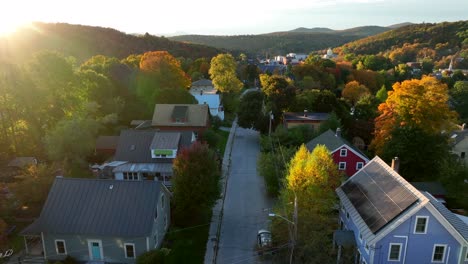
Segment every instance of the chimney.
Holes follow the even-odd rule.
[[[400,161],[398,157],[394,157],[396,158],[392,159],[392,163],[391,166],[394,171],[398,173],[400,164]]]
[[[306,108],[304,111],[304,117],[307,117],[308,111]]]
[[[341,137],[341,130],[342,129],[338,128],[336,130],[335,136],[337,137]]]

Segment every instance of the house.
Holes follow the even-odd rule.
[[[104,173],[108,167],[112,168],[112,175],[115,180],[129,180],[133,181],[144,180],[160,180],[166,187],[171,187],[171,179],[173,175],[172,163],[181,148],[190,146],[195,140],[194,134],[190,131],[175,132],[171,131],[143,130],[123,130],[121,133],[115,156],[113,162],[101,166]]]
[[[320,125],[331,116],[327,113],[310,113],[306,110],[303,112],[287,112],[283,113],[283,124],[285,128],[290,128],[301,125],[308,125],[315,130],[319,129]]]
[[[467,155],[468,151],[468,129],[464,129],[465,127],[466,126],[462,125],[462,129],[457,131],[454,131],[451,136],[452,146],[452,153],[453,153],[458,156],[460,160],[468,166],[468,159]]]
[[[95,152],[98,154],[111,155],[115,154],[119,138],[119,136],[99,136],[96,140],[95,148]]]
[[[325,145],[330,151],[332,155],[334,161],[338,166],[339,170],[344,172],[347,176],[351,176],[363,167],[369,160],[365,154],[363,153],[356,147],[343,138],[342,139],[341,135],[339,127],[335,133],[330,130],[328,130],[310,141],[306,145],[309,151],[313,151],[314,148],[318,145]]]
[[[440,182],[410,182],[410,184],[420,191],[423,192],[427,192],[429,193],[440,202],[444,203],[445,205],[446,201],[446,195],[447,193],[445,189]]]
[[[209,110],[208,105],[204,104],[199,105],[195,104],[157,104],[156,103],[152,121],[152,127],[159,129],[162,131],[193,131],[197,136],[210,127],[209,114]]]
[[[33,240],[40,241],[43,258],[47,261],[61,261],[68,255],[80,262],[97,263],[135,263],[137,256],[152,249],[159,248],[170,223],[170,193],[163,185],[156,181],[150,182],[67,178],[57,177],[52,186],[39,218],[20,233],[24,236],[27,254],[32,254]]]
[[[335,234],[335,242],[343,240],[343,233],[353,236],[356,249],[356,260],[360,263],[372,264],[395,263],[444,263],[453,264],[468,263],[468,225],[461,220],[430,194],[418,191],[394,170],[377,156],[335,190],[340,200],[339,217],[341,231]]]
[[[193,84],[189,92],[195,97],[199,104],[207,104],[209,107],[209,111],[211,116],[221,118],[219,119],[224,120],[224,111],[223,107],[221,103],[221,96],[214,87],[211,80],[203,79],[191,83]]]

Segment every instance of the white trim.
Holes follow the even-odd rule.
[[[101,260],[104,260],[103,247],[102,240],[90,239],[87,240],[88,244],[88,250],[89,256],[91,261],[95,259],[93,259],[92,250],[92,243],[95,242],[99,243],[100,252],[101,258]]]
[[[395,238],[404,238],[405,240],[404,254],[403,259],[403,264],[406,264],[407,248],[408,244],[408,240],[409,240],[408,236],[394,235]]]
[[[428,225],[429,221],[429,216],[416,216],[414,225],[413,234],[427,234]],[[416,230],[419,218],[420,219],[426,219],[425,225],[424,227],[424,231],[422,232],[417,232]]]
[[[364,162],[356,162],[356,170],[359,170],[363,168],[364,166]],[[359,164],[361,164],[361,166],[359,169]]]
[[[352,148],[350,147],[346,144],[342,144],[341,146],[330,152],[332,153],[332,154],[336,152],[338,150],[344,147],[345,147],[356,155],[358,156],[366,162],[364,163],[368,163],[369,161],[369,159],[365,157],[361,154],[356,151]]]
[[[159,243],[159,235],[157,229],[154,235],[153,234],[153,239],[155,243],[154,248],[157,248]]]
[[[61,239],[58,239],[54,240],[54,243],[57,255],[67,255],[67,250],[65,240]],[[63,242],[64,249],[64,253],[60,253],[58,250],[57,242]]]
[[[462,247],[465,248],[465,251],[464,254],[465,252],[464,261],[468,261],[468,247]]]
[[[165,196],[163,192],[160,197],[161,204],[161,208],[164,209],[165,207]]]
[[[431,260],[432,263],[444,263],[445,258],[447,249],[447,244],[434,244]],[[442,256],[442,260],[440,261],[438,261],[434,260],[434,256],[436,247],[444,247],[444,251]]]
[[[395,262],[399,262],[401,258],[402,243],[389,243],[388,252],[388,256],[387,261]],[[395,260],[390,259],[391,251],[392,246],[399,246],[399,249],[398,258],[399,259]]]
[[[135,244],[133,243],[124,243],[124,248],[125,258],[130,259],[135,259],[136,257],[136,251]],[[127,246],[132,246],[133,248],[133,257],[129,257],[127,254]]]
[[[149,241],[149,237],[146,237],[146,243],[147,251],[150,251]]]
[[[164,225],[166,231],[168,227],[169,227],[168,218],[167,214],[166,213],[164,216]]]
[[[339,170],[346,170],[346,164],[347,166],[346,162],[339,162],[338,167]],[[344,166],[342,169],[341,166],[343,163],[344,165]]]
[[[347,157],[348,151],[347,153],[347,148],[341,148],[340,151],[340,157]]]

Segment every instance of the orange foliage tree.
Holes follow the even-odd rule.
[[[364,85],[363,85],[356,81],[351,81],[346,84],[344,90],[343,88],[342,97],[348,100],[353,104],[351,105],[355,105],[359,99],[368,94],[370,94],[369,89]]]
[[[447,85],[442,83],[433,77],[424,76],[421,80],[415,79],[405,81],[401,83],[398,82],[393,85],[393,91],[389,91],[387,100],[378,107],[380,114],[375,120],[375,129],[374,133],[375,137],[371,145],[375,150],[377,155],[381,155],[386,141],[391,138],[393,130],[399,127],[403,127],[418,128],[429,134],[439,134],[443,130],[449,129],[455,121],[456,113],[449,109],[448,100],[449,98]]]
[[[140,70],[145,73],[157,77],[160,86],[165,88],[168,87],[178,87],[189,88],[191,84],[190,79],[182,69],[178,60],[166,51],[151,51],[153,52],[148,52],[143,55],[140,61]]]

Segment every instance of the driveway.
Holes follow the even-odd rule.
[[[268,211],[263,209],[271,208],[273,201],[267,197],[263,178],[257,174],[256,163],[260,151],[259,142],[259,136],[258,132],[248,129],[238,128],[235,135],[231,155],[231,171],[228,179],[221,226],[216,263],[220,264],[243,263],[262,263],[255,251],[257,231],[268,227]]]

